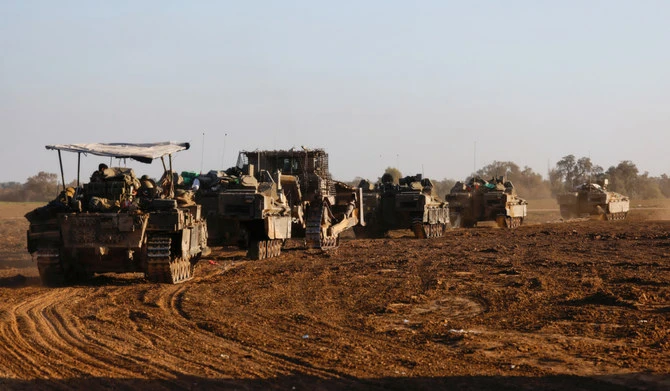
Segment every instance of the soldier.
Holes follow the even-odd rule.
[[[90,182],[100,182],[104,181],[105,176],[105,172],[109,167],[104,163],[100,163],[98,167],[98,170],[93,172],[90,179]]]
[[[159,192],[155,184],[147,175],[143,175],[140,179],[140,186],[138,190],[138,194],[140,197],[151,198],[155,198],[158,192]]]

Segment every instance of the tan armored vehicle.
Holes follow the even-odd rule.
[[[252,259],[262,259],[279,256],[284,240],[290,239],[292,222],[291,209],[281,187],[280,172],[276,172],[274,178],[267,170],[255,171],[253,164],[245,164],[238,170],[230,169],[212,186],[205,185],[200,188],[196,198],[203,205],[210,229],[209,243],[218,245],[235,244],[248,248],[247,256]]]
[[[255,259],[279,255],[281,245],[287,238],[304,238],[308,247],[325,249],[337,246],[340,233],[359,224],[364,224],[361,211],[362,199],[360,190],[333,180],[328,170],[328,154],[322,149],[309,150],[304,148],[285,150],[240,151],[236,168],[230,169],[216,181],[209,194],[205,189],[199,190],[198,199],[202,200],[210,227],[210,243],[246,240],[250,246],[248,256]]]
[[[502,177],[494,178],[490,181],[486,181],[478,177],[473,177],[467,183],[457,182],[445,198],[449,203],[451,223],[453,227],[463,227],[468,228],[473,227],[480,221],[495,221],[499,227],[515,228],[521,225],[527,213],[527,201],[517,196],[514,186],[508,181],[503,181]]]
[[[383,174],[381,181],[374,189],[364,188],[363,195],[366,202],[366,225],[364,229],[357,229],[358,236],[383,237],[389,230],[402,229],[411,229],[417,238],[441,237],[449,226],[449,212],[448,203],[442,200],[434,194],[432,182],[427,178],[422,178],[421,174],[401,178],[398,185],[394,184],[390,174]],[[371,208],[374,202],[375,208]]]
[[[578,186],[571,192],[562,193],[558,195],[557,200],[560,207],[561,216],[565,219],[587,216],[593,216],[608,220],[618,220],[625,219],[629,210],[629,198],[621,194],[615,192],[607,191],[607,179],[602,184],[592,183],[585,183]]]
[[[195,264],[200,257],[208,253],[206,223],[202,217],[200,207],[187,197],[186,191],[175,188],[175,176],[172,170],[172,154],[190,148],[188,143],[165,143],[147,144],[74,144],[45,146],[50,150],[57,150],[60,158],[62,150],[79,153],[78,164],[82,153],[122,159],[128,158],[147,163],[159,157],[165,170],[161,187],[147,177],[136,178],[132,169],[122,168],[107,168],[104,164],[91,178],[91,182],[79,186],[80,169],[78,165],[76,188],[66,188],[63,177],[63,191],[59,197],[47,205],[30,212],[25,217],[31,222],[27,235],[29,251],[36,261],[42,283],[50,286],[76,283],[96,273],[118,272],[141,272],[152,282],[178,283],[192,278]],[[170,162],[166,167],[165,155]],[[61,159],[61,175],[64,170]]]

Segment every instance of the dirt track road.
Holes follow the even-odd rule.
[[[150,284],[139,275],[100,275],[86,285],[55,289],[41,288],[35,267],[25,252],[24,221],[3,222],[4,244],[0,248],[0,388],[5,389],[353,389],[478,389],[670,390],[670,222],[633,220],[618,222],[585,221],[532,225],[509,231],[489,227],[451,231],[439,240],[415,240],[401,231],[386,239],[345,241],[338,250],[328,253],[291,246],[277,260],[245,261],[242,252],[217,248],[212,257],[200,262],[195,279],[179,285]]]

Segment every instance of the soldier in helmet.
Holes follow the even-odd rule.
[[[155,198],[158,193],[158,190],[156,186],[154,181],[150,179],[147,175],[143,175],[140,179],[140,186],[138,190],[138,194],[140,197],[151,198]]]
[[[98,167],[98,170],[94,171],[90,179],[91,182],[100,182],[104,181],[105,176],[106,178],[105,172],[109,167],[104,163],[100,163]]]

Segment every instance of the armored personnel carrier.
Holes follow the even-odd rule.
[[[339,233],[363,223],[361,190],[333,180],[328,169],[328,154],[322,149],[285,150],[240,151],[236,166],[214,180],[210,192],[202,188],[198,193],[198,199],[202,200],[210,227],[214,228],[210,234],[210,243],[243,239],[246,235],[249,246],[248,257],[256,259],[279,255],[282,242],[289,238],[304,238],[308,247],[326,249],[338,246]]]
[[[562,193],[558,195],[557,200],[560,208],[561,216],[565,219],[587,216],[592,216],[608,220],[618,220],[625,219],[629,210],[629,198],[621,194],[615,192],[607,191],[607,179],[600,184],[594,183],[585,183],[578,186],[571,192]]]
[[[185,191],[175,188],[175,177],[172,167],[172,154],[189,148],[189,144],[165,142],[149,144],[83,144],[47,145],[46,149],[58,151],[63,179],[63,190],[58,198],[45,206],[29,212],[26,216],[30,223],[27,234],[28,250],[36,261],[41,280],[46,285],[51,286],[75,283],[97,273],[118,272],[142,272],[151,282],[180,283],[193,277],[195,264],[200,257],[209,253],[206,222],[201,216],[201,207],[185,197]],[[91,182],[79,186],[81,153],[123,159],[133,159],[147,164],[160,157],[165,171],[161,182],[162,188],[144,175],[141,182],[130,168],[102,168],[91,177]],[[65,188],[61,151],[75,152],[79,154],[76,188]],[[166,166],[165,156],[170,162]]]
[[[480,221],[495,221],[499,227],[515,228],[521,225],[527,213],[527,201],[517,196],[515,188],[510,181],[503,181],[502,177],[494,178],[490,181],[486,181],[478,177],[473,177],[467,183],[457,182],[445,198],[449,202],[450,214],[450,220],[453,227],[461,227],[470,228],[475,226]]]
[[[433,191],[433,185],[429,178],[422,178],[421,174],[401,178],[398,185],[394,184],[390,174],[384,174],[374,190],[364,189],[363,195],[366,200],[375,198],[370,203],[375,202],[376,206],[373,211],[368,211],[366,218],[365,236],[377,237],[385,235],[389,230],[400,229],[412,229],[416,238],[426,238],[442,236],[449,225],[449,212],[448,203],[440,199]],[[362,230],[358,229],[359,237]]]
[[[290,239],[292,222],[291,209],[281,187],[280,172],[276,172],[274,179],[266,169],[256,173],[253,164],[248,164],[243,167],[246,171],[230,169],[224,175],[226,180],[218,180],[214,186],[202,186],[195,197],[203,206],[210,229],[210,244],[224,245],[235,244],[248,249],[247,256],[252,259],[262,259],[279,256],[284,240]]]

